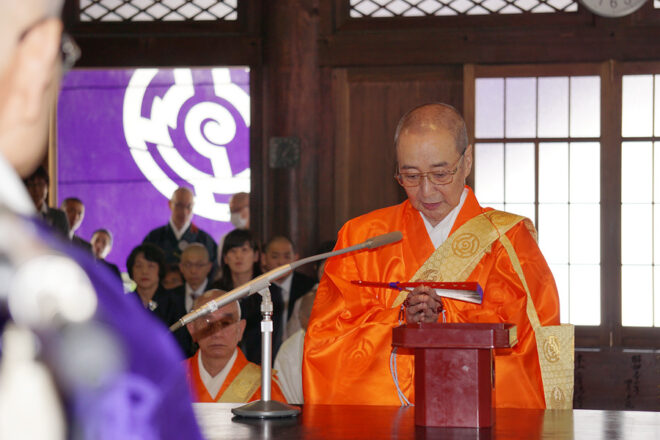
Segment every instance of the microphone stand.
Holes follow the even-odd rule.
[[[273,305],[268,287],[266,287],[258,292],[262,297],[261,305],[260,309],[262,313],[261,330],[262,335],[261,342],[261,355],[262,359],[261,372],[261,400],[255,401],[239,407],[231,409],[232,413],[240,417],[265,419],[297,416],[300,412],[300,408],[283,403],[275,400],[271,400],[272,378],[272,371],[271,362],[273,323],[272,319],[273,309]]]

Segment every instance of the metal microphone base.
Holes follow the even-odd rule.
[[[266,419],[275,418],[294,417],[301,413],[300,408],[277,401],[270,400],[266,401],[262,400],[258,400],[236,408],[231,409],[232,413],[240,417]]]

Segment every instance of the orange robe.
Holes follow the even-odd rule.
[[[332,258],[327,261],[325,273],[318,289],[306,336],[303,366],[303,388],[305,403],[318,404],[355,404],[400,405],[389,367],[391,348],[391,329],[398,325],[399,308],[390,308],[399,292],[393,289],[356,287],[351,280],[391,282],[409,280],[435,250],[419,212],[406,201],[399,205],[374,211],[347,222],[338,234],[337,248],[343,248],[363,241],[370,237],[397,230],[403,233],[403,241],[376,249]],[[519,343],[514,348],[495,352],[495,370],[496,386],[494,405],[498,407],[546,408],[534,334],[526,313],[527,296],[503,246],[496,240],[466,281],[478,281],[484,290],[484,302],[479,305],[443,298],[447,322],[495,323],[506,322],[516,324]],[[559,325],[559,300],[553,276],[534,239],[521,221],[506,233],[517,253],[542,325]],[[414,359],[410,352],[399,351],[397,357],[399,384],[408,399],[414,399],[413,380]],[[470,188],[450,234],[467,221],[485,211],[478,203]]]
[[[193,402],[218,402],[222,395],[245,367],[249,365],[256,365],[249,362],[239,348],[235,362],[215,398],[210,395],[203,382],[199,370],[198,357],[200,353],[200,349],[191,357],[183,361],[186,371],[187,380],[193,397]],[[271,387],[271,400],[276,400],[285,403],[287,402],[279,386],[274,372]],[[261,399],[261,387],[259,386],[249,399],[244,402],[249,402]]]

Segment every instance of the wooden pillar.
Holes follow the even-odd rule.
[[[318,33],[319,23],[318,0],[266,0],[262,3],[263,17],[263,110],[262,189],[261,212],[256,214],[260,217],[262,238],[267,239],[276,234],[285,234],[291,237],[301,255],[309,255],[317,244],[318,198],[318,161],[317,157],[320,120],[318,48]]]

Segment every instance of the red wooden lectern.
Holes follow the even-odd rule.
[[[517,342],[515,325],[509,324],[430,323],[405,325],[393,329],[392,346],[414,349],[415,361],[415,424],[421,426],[489,428],[493,424],[492,405],[492,393],[494,389],[494,366],[492,349],[511,347]]]

